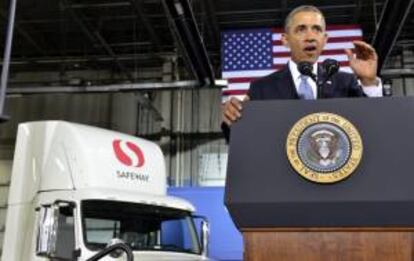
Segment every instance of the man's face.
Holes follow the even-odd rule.
[[[293,61],[297,63],[303,61],[307,61],[313,63],[317,61],[327,41],[327,35],[325,31],[325,26],[323,18],[321,14],[314,12],[299,12],[293,16],[287,32],[281,35],[283,44],[291,49],[291,57]]]

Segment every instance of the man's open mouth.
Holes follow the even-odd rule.
[[[307,52],[313,52],[317,50],[316,46],[308,46],[304,48],[304,51]]]

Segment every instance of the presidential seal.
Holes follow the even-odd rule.
[[[286,145],[287,155],[290,163],[296,172],[306,179],[318,183],[334,183],[343,180],[353,173],[361,161],[363,150],[363,144],[359,133],[353,124],[344,118],[338,115],[330,113],[315,113],[304,117],[297,122],[290,131],[288,135]]]

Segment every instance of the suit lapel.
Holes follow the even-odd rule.
[[[299,95],[298,94],[292,77],[292,73],[291,73],[288,65],[287,65],[282,69],[281,73],[281,77],[284,90],[284,92],[286,95],[285,99],[299,99]]]
[[[325,83],[322,87],[321,90],[322,88],[323,97],[325,98],[329,98],[333,96],[333,93],[335,88],[333,88],[334,86],[333,77]],[[324,70],[321,65],[318,65],[318,81],[324,81],[326,78],[326,74],[324,71]]]

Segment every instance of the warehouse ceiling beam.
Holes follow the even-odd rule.
[[[400,34],[402,28],[414,3],[414,0],[387,0],[383,7],[382,12],[377,28],[376,32],[373,38],[372,45],[376,50],[378,54],[378,72],[380,72],[392,50]]]
[[[130,3],[126,1],[122,2],[113,2],[99,3],[91,4],[93,3],[75,4],[71,4],[70,7],[74,9],[91,8],[108,8],[121,7],[125,7],[130,6]]]
[[[210,33],[214,48],[219,48],[220,42],[220,31],[216,13],[215,1],[214,0],[211,0],[207,1],[202,1],[206,14],[206,18]]]
[[[352,23],[360,24],[359,23],[361,16],[362,8],[363,4],[363,0],[355,0],[355,4],[356,6],[352,20]]]
[[[197,25],[191,6],[188,0],[163,0],[163,3],[172,26],[174,36],[175,36],[181,50],[188,66],[193,74],[199,82],[200,87],[205,86],[210,86],[214,84],[214,73],[212,67],[206,48],[199,31]]]
[[[152,24],[146,14],[145,14],[143,5],[142,0],[129,0],[129,1],[132,6],[134,11],[140,20],[141,20],[142,24],[149,35],[152,43],[153,43],[156,51],[159,51],[161,48],[161,42]]]
[[[274,8],[260,9],[256,9],[252,8],[254,9],[231,10],[225,11],[219,11],[217,12],[217,16],[223,16],[228,17],[234,15],[243,15],[247,16],[256,15],[264,15],[268,14],[272,15],[276,13],[279,13],[283,11],[282,8]],[[332,5],[318,6],[318,8],[322,11],[336,10],[340,10],[350,8],[354,8],[355,4],[351,3],[353,4]]]
[[[283,18],[287,17],[288,13],[289,13],[288,6],[288,0],[282,0],[281,3],[281,17],[285,17]]]
[[[196,87],[199,83],[196,81],[177,81],[173,82],[160,82],[142,83],[120,84],[107,85],[89,86],[50,86],[44,87],[38,86],[14,87],[10,87],[7,91],[7,95],[27,95],[36,94],[69,93],[104,93],[117,92],[140,91],[165,90],[192,88]]]
[[[23,38],[38,52],[43,55],[46,55],[46,53],[42,47],[34,40],[26,30],[22,28],[19,23],[15,21],[14,26],[14,28],[17,34],[18,34]],[[0,17],[2,17],[6,22],[8,19],[7,14],[2,10],[0,10]]]
[[[105,51],[113,60],[120,71],[123,74],[130,80],[134,80],[132,76],[125,67],[119,60],[117,56],[113,50],[98,30],[88,23],[82,18],[81,14],[75,11],[70,5],[68,1],[65,1],[66,5],[70,14],[72,18],[78,25],[81,29],[84,34],[85,34],[92,44],[99,44]]]
[[[113,58],[106,55],[91,55],[86,57],[84,56],[67,56],[62,58],[50,57],[44,57],[32,58],[28,61],[27,59],[20,58],[16,58],[11,61],[10,64],[15,65],[25,65],[36,64],[40,65],[43,64],[47,65],[48,64],[71,63],[78,63],[95,61],[98,62],[108,62],[113,61]],[[175,55],[175,53],[171,52],[161,52],[163,53],[149,54],[143,53],[141,54],[133,53],[117,55],[118,60],[123,61],[127,61],[138,60],[143,61],[152,59],[156,58],[160,59],[160,61],[168,57]],[[2,65],[1,61],[0,65]]]

